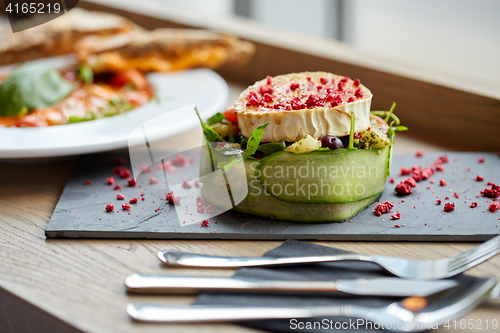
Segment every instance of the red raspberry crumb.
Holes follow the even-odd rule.
[[[399,212],[397,212],[393,214],[392,213],[391,217],[393,220],[397,220],[401,218],[401,216]]]
[[[398,224],[394,226],[397,228],[399,228],[402,227]]]
[[[300,87],[299,84],[295,83],[292,83],[290,86],[290,90],[294,91],[295,90],[299,88]]]
[[[136,180],[134,178],[130,178],[129,180],[128,178],[128,186],[130,187],[134,187],[136,184]]]
[[[500,186],[495,184],[491,182],[486,183],[491,186],[491,188],[487,188],[483,191],[480,192],[482,196],[491,198],[495,198],[500,196]]]
[[[485,159],[483,158],[479,158],[478,161],[478,163],[484,163],[485,161]]]
[[[400,170],[400,176],[405,175],[409,175],[413,172],[412,171],[411,169],[407,169],[403,167]]]
[[[114,205],[112,204],[107,204],[105,208],[106,211],[108,212],[112,212],[114,209]]]
[[[398,194],[403,195],[407,195],[413,193],[412,187],[409,184],[405,183],[399,183],[395,188],[395,190]]]
[[[414,171],[412,176],[415,181],[418,182],[422,181],[424,179],[422,174],[422,170],[416,170]]]
[[[202,227],[206,227],[210,225],[211,224],[207,221],[209,220],[204,220],[200,223]]]
[[[263,100],[268,103],[269,103],[273,102],[274,98],[271,94],[267,93],[266,92],[263,96]]]
[[[266,76],[266,83],[269,85],[271,85],[272,81],[271,83],[271,77],[270,76]]]
[[[455,204],[453,203],[446,202],[444,206],[444,210],[447,212],[451,212],[451,211],[455,210]]]
[[[199,187],[199,181],[197,178],[194,182],[195,187]]]
[[[424,152],[420,150],[417,150],[416,152],[416,156],[419,157],[420,157],[424,156]]]
[[[375,215],[379,217],[383,214],[382,213],[378,211],[375,211]]]
[[[446,195],[445,200],[449,200],[449,197],[447,196]]]
[[[267,94],[271,94],[275,91],[274,90],[271,86],[261,86],[259,89],[259,90],[262,96],[263,95]]]
[[[178,154],[172,161],[173,165],[178,166],[183,166],[187,164],[188,162],[187,158],[183,155],[182,154]]]
[[[395,179],[394,178],[390,178],[390,183],[394,184],[395,183]]]
[[[491,212],[497,212],[495,211],[500,210],[500,203],[498,203],[494,202],[496,203],[491,203],[489,206],[490,213]]]
[[[201,206],[200,205],[197,209],[197,212],[200,213],[204,213],[205,211],[203,207]]]
[[[442,171],[444,171],[444,167],[440,164],[437,164],[436,167],[436,171],[444,172]]]
[[[84,185],[92,185],[92,181],[88,180],[87,179],[84,183]]]
[[[353,86],[357,87],[358,86],[360,85],[360,80],[358,79],[354,79],[353,82]]]
[[[122,209],[125,210],[129,210],[131,208],[130,204],[126,203],[122,204]]]
[[[442,202],[443,201],[439,199],[435,201],[438,203],[436,204],[440,205]]]
[[[441,179],[440,181],[440,185],[442,186],[446,186],[447,184],[446,180],[445,179]]]
[[[152,172],[152,169],[144,164],[142,164],[141,167],[142,171],[146,173],[148,173]]]
[[[107,184],[112,185],[116,182],[115,181],[114,177],[108,177],[107,180]]]
[[[114,186],[114,190],[118,190],[122,188],[122,186],[117,184]]]
[[[158,182],[156,178],[155,177],[151,177],[150,180],[150,184],[157,184]]]
[[[401,182],[402,183],[410,185],[412,187],[416,187],[416,180],[414,178],[410,178],[410,177],[406,179]]]
[[[477,181],[483,181],[484,179],[484,177],[480,175],[477,175],[476,178]]]
[[[322,77],[320,79],[321,84],[325,85],[329,82],[328,81],[326,78]]]
[[[120,194],[117,195],[117,200],[124,200],[125,199],[124,195]]]
[[[135,197],[129,200],[130,205],[131,204],[136,204],[138,200],[137,197]]]
[[[470,206],[470,208],[474,208],[478,206],[478,203],[476,202],[472,202]]]
[[[387,201],[383,203],[379,203],[374,209],[375,212],[386,213],[388,213],[394,206],[391,202]]]
[[[447,155],[442,155],[444,156],[439,157],[437,161],[437,163],[443,164],[448,162],[448,158]]]
[[[209,204],[205,209],[205,213],[212,213],[214,210],[214,208],[212,204]]]
[[[182,187],[188,189],[193,187],[189,184],[189,183],[188,181],[184,181],[182,185]]]
[[[119,172],[120,179],[121,178],[129,178],[131,174],[129,170],[125,168],[122,168]]]
[[[180,197],[174,197],[173,192],[171,192],[166,194],[166,198],[170,204],[177,205],[180,203]]]

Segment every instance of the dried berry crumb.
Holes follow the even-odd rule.
[[[394,206],[395,205],[388,201],[387,201],[383,203],[379,203],[374,209],[376,215],[379,216],[384,213],[387,213],[391,211],[391,210]],[[377,214],[378,213],[380,214]]]
[[[92,181],[88,180],[87,179],[84,183],[84,185],[92,185]]]
[[[445,202],[444,209],[446,212],[450,212],[455,210],[455,205],[456,204],[452,203],[447,202],[446,204]]]
[[[205,213],[212,213],[214,210],[214,206],[211,204],[209,204],[205,209]]]
[[[158,181],[155,177],[151,177],[150,180],[150,184],[157,184],[158,182]]]
[[[394,226],[397,228],[399,228],[402,227],[398,224]]]
[[[401,167],[400,172],[400,176],[405,175],[409,175],[413,172],[412,171],[411,169],[407,169],[403,167]]]
[[[108,185],[112,185],[116,182],[115,181],[114,177],[108,177],[107,179],[107,183]]]
[[[458,199],[459,197],[459,195],[455,192],[453,195],[454,197]]]
[[[121,157],[118,157],[116,161],[117,165],[124,165],[125,163],[125,159]]]
[[[478,206],[478,203],[476,202],[472,202],[470,206],[470,208],[474,208]]]
[[[184,181],[182,185],[182,187],[187,189],[192,188],[191,183],[190,185],[188,181]]]
[[[119,174],[120,178],[124,178],[122,179],[128,178],[132,175],[131,174],[129,170],[125,168],[121,168],[119,172]]]
[[[199,187],[199,180],[197,179],[193,181],[195,182],[194,183],[195,187]]]
[[[197,209],[197,212],[200,213],[204,213],[205,211],[204,207],[203,206],[199,206]]]
[[[485,159],[483,158],[479,158],[478,161],[478,163],[484,163],[485,161]]]
[[[130,204],[136,204],[138,200],[137,197],[133,197],[135,198],[131,198],[129,201]]]
[[[394,178],[390,178],[390,183],[393,184],[395,183],[395,179]]]
[[[416,180],[414,178],[408,177],[410,178],[407,178],[400,183],[402,183],[407,184],[412,187],[416,187],[417,183],[416,185]]]
[[[412,187],[407,183],[401,183],[397,185],[396,184],[395,190],[398,194],[403,195],[407,195],[413,193]]]
[[[114,209],[114,205],[112,204],[107,204],[105,208],[106,211],[108,212],[112,212]]]
[[[494,202],[489,205],[489,211],[492,212],[497,212],[495,211],[500,210],[500,203],[498,203]]]
[[[122,188],[122,186],[117,184],[114,186],[114,190],[118,190]]]
[[[202,227],[206,227],[210,225],[211,224],[207,221],[209,220],[204,220],[200,223]]]
[[[133,187],[136,186],[136,180],[133,178],[131,178],[127,180],[128,184],[129,187]]]
[[[125,203],[123,204],[122,205],[122,209],[125,210],[129,210],[131,207],[129,203]]]
[[[391,217],[393,220],[397,220],[401,218],[401,216],[399,212],[397,212],[393,214],[392,213]]]
[[[438,203],[436,204],[440,205],[442,202],[443,201],[439,199],[435,201]]]
[[[420,157],[424,156],[424,152],[420,150],[417,150],[416,152],[416,156],[419,157]]]
[[[483,181],[484,179],[484,177],[480,175],[477,175],[476,177],[476,181]]]
[[[446,180],[445,179],[441,179],[440,181],[440,185],[442,186],[446,186],[447,184]]]
[[[125,199],[124,195],[120,194],[117,195],[117,200],[124,200]]]
[[[173,193],[174,192],[171,192],[166,194],[166,198],[170,204],[174,205],[178,205],[180,202],[180,197],[175,197]],[[142,198],[143,200],[145,199],[143,198]]]

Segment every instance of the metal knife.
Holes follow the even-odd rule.
[[[365,279],[344,279],[332,281],[297,281],[269,280],[253,278],[238,278],[178,276],[164,275],[134,274],[127,276],[124,282],[128,292],[139,293],[196,294],[202,291],[238,292],[293,293],[311,293],[315,292],[323,294],[345,294],[375,296],[402,297],[418,295],[425,296],[456,286],[457,282],[453,280],[421,281],[408,280],[393,277]]]

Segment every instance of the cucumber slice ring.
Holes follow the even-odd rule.
[[[261,160],[255,171],[255,176],[268,194],[279,200],[291,203],[316,204],[341,204],[357,202],[374,196],[380,193],[384,188],[387,175],[387,166],[389,162],[390,147],[385,147],[380,149],[360,150],[341,149],[325,152],[312,152],[305,154],[295,154],[287,152],[277,152]]]

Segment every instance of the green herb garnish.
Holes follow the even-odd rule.
[[[220,122],[225,119],[225,115],[219,112],[213,116],[207,119],[206,123],[209,125],[212,125]]]
[[[197,109],[197,107],[195,107],[195,111],[198,117],[204,133],[205,137],[208,142],[216,142],[217,140],[224,143],[224,139],[214,130],[206,123],[202,120]]]
[[[59,72],[55,69],[42,64],[31,63],[22,65],[14,69],[4,81],[0,83],[0,116],[19,116],[35,109],[43,108],[51,106],[62,100],[74,90],[74,86],[63,78]]]
[[[257,150],[269,155],[275,152],[283,150],[285,147],[286,149],[286,143],[283,141],[279,142],[268,143],[262,144],[258,146]]]
[[[351,112],[351,125],[350,132],[348,149],[357,149],[355,148],[354,147],[354,139],[355,121],[355,113],[353,112]]]
[[[245,152],[244,157],[247,158],[252,155],[256,152],[259,146],[263,133],[264,129],[266,128],[269,123],[270,122],[266,122],[266,123],[261,125],[254,129],[250,136],[248,140],[247,145]]]
[[[94,81],[94,74],[92,68],[88,65],[84,63],[81,63],[78,69],[78,75],[81,80],[84,81],[85,84],[92,84]]]

